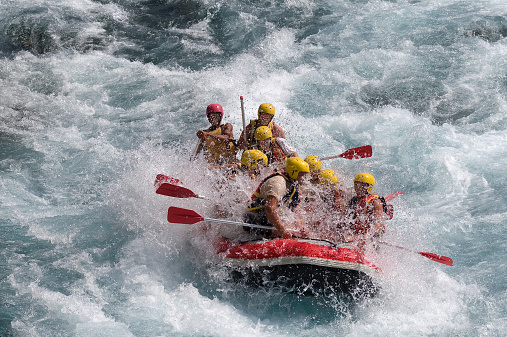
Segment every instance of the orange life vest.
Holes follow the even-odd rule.
[[[371,230],[371,218],[373,214],[373,202],[378,199],[383,203],[383,208],[385,213],[386,208],[386,204],[384,198],[379,195],[371,194],[359,200],[353,198],[351,201],[351,206],[353,206],[354,212],[354,221],[351,227],[355,234],[364,234]]]
[[[285,161],[287,157],[286,155],[276,141],[276,138],[272,138],[271,145],[271,151],[272,151],[270,156],[268,156],[269,163],[276,162],[285,162]]]

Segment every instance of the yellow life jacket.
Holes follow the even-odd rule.
[[[206,156],[209,163],[217,164],[232,163],[236,161],[236,154],[237,150],[234,138],[230,137],[227,143],[217,140],[212,137],[206,137],[204,143],[206,150]],[[212,131],[207,132],[214,135],[224,135],[224,124]]]

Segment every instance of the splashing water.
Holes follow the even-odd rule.
[[[505,189],[506,130],[507,10],[503,1],[273,1],[260,3],[233,1],[46,1],[18,2],[5,0],[0,5],[0,195],[1,252],[0,257],[0,336],[277,336],[286,335],[393,336],[501,336],[507,328],[505,265],[507,204]],[[451,268],[394,248],[384,248],[374,259],[383,271],[378,281],[383,288],[378,297],[355,302],[339,294],[311,297],[226,282],[223,269],[211,263],[213,251],[199,227],[166,223],[167,207],[173,205],[212,215],[220,191],[211,182],[217,177],[203,165],[195,166],[188,160],[196,145],[195,131],[206,127],[205,106],[220,102],[237,138],[242,130],[239,96],[244,95],[246,118],[255,118],[257,105],[268,101],[276,106],[276,120],[299,155],[333,156],[353,147],[372,144],[374,157],[358,160],[334,159],[323,164],[339,173],[348,189],[356,172],[371,172],[377,180],[375,191],[384,195],[401,190],[405,193],[392,201],[396,211],[383,240],[408,248],[451,256],[456,264]],[[178,178],[189,189],[215,200],[169,198],[154,193],[153,180],[159,172]],[[239,180],[230,187],[230,199],[222,197],[224,205],[231,205],[231,218],[237,218],[257,183]]]

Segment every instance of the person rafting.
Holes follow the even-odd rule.
[[[203,130],[199,130],[196,134],[199,139],[199,143],[195,152],[194,158],[202,152],[204,152],[209,163],[220,165],[228,163],[234,163],[236,160],[236,154],[237,150],[236,143],[233,136],[233,126],[229,123],[222,124],[223,114],[223,107],[219,104],[209,104],[206,110],[206,115],[211,125],[208,129]]]
[[[257,144],[257,148],[263,152],[267,156],[269,164],[276,163],[284,163],[287,157],[297,157],[298,155],[295,149],[289,144],[285,138],[274,137],[270,128],[266,126],[260,126],[255,130],[254,137]]]
[[[371,193],[375,183],[375,179],[370,173],[358,173],[354,179],[354,189],[356,194],[349,202],[348,207],[351,212],[351,218],[352,222],[350,228],[354,236],[359,239],[363,239],[377,237],[381,237],[384,230],[384,214],[386,213],[387,207],[385,199],[381,195]]]
[[[238,188],[238,185],[249,181],[249,178],[255,181],[261,176],[263,176],[268,164],[268,160],[265,154],[258,150],[245,150],[241,157],[241,162],[221,165],[210,166],[207,168],[213,172],[213,178],[215,186],[215,195],[217,199],[221,200],[225,197],[234,204],[242,203],[245,199],[249,197],[242,189]],[[215,215],[220,218],[225,218],[232,217],[231,208],[231,203],[216,203],[214,207]]]
[[[267,126],[271,130],[273,137],[280,138],[285,138],[285,134],[282,128],[278,125],[273,122],[273,119],[275,115],[275,108],[272,104],[268,103],[262,103],[258,109],[258,118],[250,121],[250,122],[242,132],[240,137],[238,141],[238,146],[241,150],[248,149],[252,149],[256,148],[256,141],[254,135],[256,129],[261,126]]]
[[[344,194],[343,190],[339,185],[339,181],[335,172],[335,171],[328,169],[319,172],[318,179],[319,184],[322,186],[321,198],[324,202],[324,205],[327,210],[331,210],[338,211],[341,213],[344,211],[345,207],[343,199]]]
[[[302,215],[307,225],[309,237],[329,240],[333,242],[344,242],[343,227],[344,218],[343,207],[343,191],[337,176],[333,170],[327,169],[319,172],[317,184],[306,181],[304,193],[306,193],[301,203]]]
[[[326,208],[330,208],[343,212],[344,206],[343,198],[344,194],[343,188],[339,186],[336,173],[331,169],[322,170],[321,162],[319,157],[315,155],[309,155],[304,159],[309,165],[310,173],[307,182],[303,187],[303,193],[305,197],[306,204],[310,204],[312,199],[315,199],[315,194],[318,190],[322,190],[322,186],[328,185],[333,188],[327,188],[330,192],[326,199]]]
[[[274,226],[276,230],[272,235],[279,236],[286,239],[292,238],[292,234],[288,231],[285,224],[283,224],[279,216],[279,210],[284,207],[294,211],[299,203],[299,184],[304,178],[309,171],[308,163],[299,157],[292,157],[287,159],[285,171],[272,174],[263,180],[252,196],[248,211],[244,217],[244,221],[248,223],[270,226]],[[256,231],[256,233],[263,235],[269,235],[264,231]],[[244,227],[245,230],[252,231],[250,227]]]
[[[324,215],[326,216],[334,210],[335,206],[335,202],[340,195],[336,186],[338,179],[334,171],[332,170],[323,170],[318,175],[318,179],[316,184],[307,180],[305,182],[301,187],[302,193],[302,205],[306,213],[312,216],[322,217]],[[312,174],[311,168],[309,175]]]
[[[262,168],[268,166],[268,158],[262,151],[258,150],[245,150],[241,157],[241,161],[236,163],[220,165],[210,166],[209,169],[212,170],[220,170],[224,172],[227,177],[233,177],[239,173],[244,173],[248,175],[253,179],[254,179],[259,175]]]
[[[260,150],[253,149],[251,150],[245,150],[242,155],[241,160],[241,169],[254,179],[260,175],[262,168],[268,166],[268,157]]]
[[[315,155],[309,155],[303,160],[309,164],[310,174],[310,178],[308,179],[310,183],[315,184],[319,183],[319,174],[321,171],[321,162],[319,157]]]

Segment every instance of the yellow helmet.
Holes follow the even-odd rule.
[[[258,161],[261,160],[264,162],[264,165],[268,165],[268,159],[267,157],[262,151],[253,149],[251,150],[247,150],[243,152],[241,159],[241,164],[251,169],[256,169],[258,165]]]
[[[310,171],[316,171],[321,169],[321,162],[318,156],[314,155],[309,155],[303,160],[309,164],[309,167]]]
[[[258,115],[259,117],[261,112],[269,114],[273,116],[274,118],[275,112],[275,108],[272,104],[268,103],[263,103],[259,106],[258,111]]]
[[[259,141],[260,140],[271,139],[272,137],[272,132],[270,128],[266,126],[259,126],[255,131],[254,136],[255,140]]]
[[[286,164],[286,171],[290,178],[295,179],[297,179],[300,172],[309,172],[309,167],[308,163],[303,160],[302,158],[298,157],[291,157],[287,159]]]
[[[329,169],[328,169],[320,172],[318,177],[319,181],[320,184],[324,184],[328,185],[332,184],[337,183],[338,179],[334,171]]]
[[[354,182],[361,182],[366,183],[369,185],[368,190],[370,193],[375,184],[375,179],[371,174],[365,173],[359,173],[359,175],[358,173],[354,179]]]

